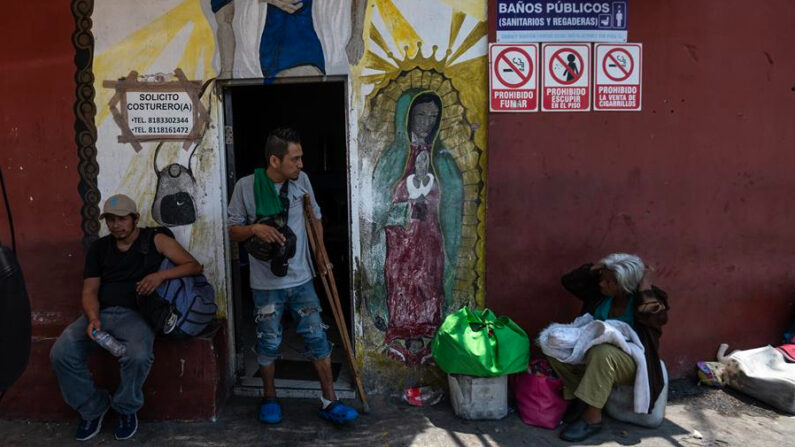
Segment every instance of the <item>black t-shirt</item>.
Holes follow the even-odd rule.
[[[173,232],[163,227],[141,228],[138,237],[126,252],[121,252],[117,247],[116,241],[112,235],[108,235],[93,242],[89,248],[86,258],[84,273],[84,278],[100,277],[99,301],[101,308],[116,306],[137,309],[135,284],[147,275],[158,271],[164,256],[158,252],[154,242],[155,235],[161,233],[173,238]]]

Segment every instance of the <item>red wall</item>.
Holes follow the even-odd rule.
[[[570,269],[615,251],[635,252],[659,269],[657,284],[669,292],[672,311],[662,339],[662,354],[674,376],[690,373],[698,360],[712,360],[719,343],[727,342],[734,348],[749,348],[777,342],[793,317],[795,288],[795,59],[793,55],[795,4],[789,0],[751,2],[735,0],[631,1],[629,42],[643,42],[643,112],[490,114],[487,237],[487,304],[497,312],[511,316],[533,336],[551,321],[570,321],[579,306],[560,286],[559,277]],[[492,1],[490,40],[494,40],[494,5]]]
[[[78,192],[77,149],[75,141],[73,104],[75,100],[75,67],[73,61],[75,51],[71,40],[74,24],[68,2],[9,2],[4,8],[2,26],[4,54],[0,69],[0,94],[2,98],[0,137],[0,159],[16,229],[19,259],[25,276],[34,314],[34,336],[53,323],[61,327],[78,315],[84,252],[81,245],[80,210],[82,202]],[[0,241],[10,246],[8,221],[3,208],[0,212]]]

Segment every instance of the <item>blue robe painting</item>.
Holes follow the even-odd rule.
[[[292,13],[289,13],[269,4],[267,11],[266,21],[263,31],[260,44],[260,61],[263,77],[272,78],[278,75],[281,71],[292,68],[307,65],[316,67],[325,75],[325,61],[322,47],[314,26],[312,16],[313,0],[303,0],[303,7]]]

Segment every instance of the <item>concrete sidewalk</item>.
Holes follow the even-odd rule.
[[[455,417],[447,400],[428,408],[410,407],[396,399],[372,397],[371,414],[361,416],[354,426],[338,428],[316,417],[318,402],[313,399],[296,399],[282,400],[286,420],[277,426],[265,426],[256,420],[257,398],[233,398],[226,405],[219,420],[213,423],[161,422],[141,422],[135,439],[124,443],[160,446],[320,445],[343,446],[558,446],[572,445],[557,439],[558,430],[547,430],[524,425],[514,412],[501,421],[464,421]],[[672,382],[670,400],[664,424],[659,429],[644,429],[605,418],[605,429],[589,441],[585,445],[700,446],[795,446],[795,418],[775,411],[738,393],[700,388],[685,380]],[[118,445],[112,437],[116,422],[115,415],[109,413],[99,436],[85,444],[72,440],[77,421],[51,423],[14,420],[0,420],[0,446],[75,445]]]

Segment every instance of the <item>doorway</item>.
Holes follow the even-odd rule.
[[[266,166],[265,141],[270,131],[278,127],[292,127],[300,133],[303,152],[303,169],[309,177],[318,203],[321,208],[325,245],[332,264],[345,320],[351,322],[351,280],[347,134],[346,113],[346,83],[344,78],[325,80],[300,79],[296,82],[283,82],[265,85],[229,85],[224,88],[228,194],[231,196],[236,181],[253,173],[255,168]],[[235,351],[237,375],[234,393],[244,395],[260,395],[262,390],[254,348],[256,340],[253,299],[249,285],[249,258],[239,243],[232,243],[232,272]],[[320,388],[312,363],[304,354],[304,342],[295,332],[295,322],[285,313],[281,359],[276,361],[276,386],[279,397],[313,397]],[[323,310],[322,315],[329,338],[333,344],[332,364],[337,392],[341,397],[354,397],[338,331],[320,280],[316,277],[315,285]]]

